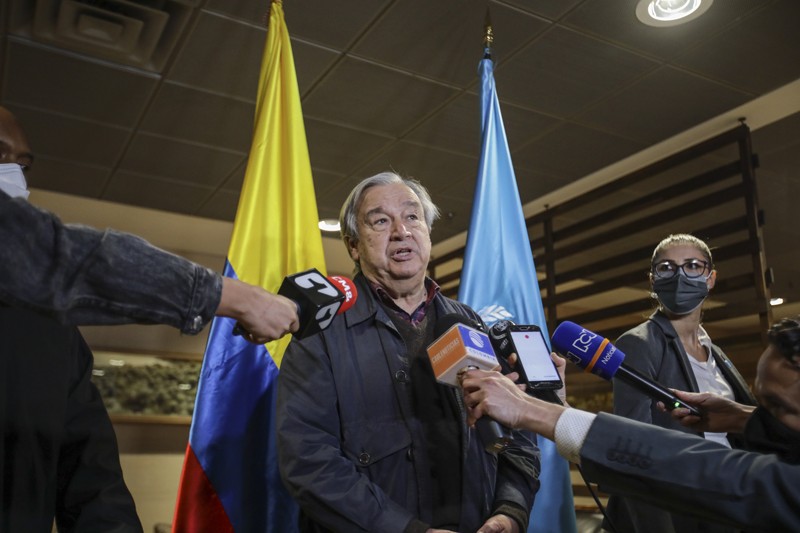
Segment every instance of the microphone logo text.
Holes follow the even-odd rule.
[[[585,354],[588,353],[590,347],[593,342],[598,336],[590,331],[582,329],[580,335],[572,342],[572,347],[581,352]]]

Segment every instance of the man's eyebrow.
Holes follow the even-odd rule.
[[[11,145],[5,141],[1,140],[0,141],[0,149],[2,149],[6,151],[10,151],[11,149]],[[34,155],[30,152],[28,152],[20,154],[20,158],[26,158],[32,163],[34,159]]]
[[[387,212],[381,205],[370,210],[365,213],[365,217],[369,217],[374,214],[387,214]],[[412,200],[408,200],[403,202],[403,207],[406,208],[410,207],[417,208],[421,208],[421,204],[419,202]]]
[[[375,214],[384,214],[386,213],[384,209],[383,208],[379,206],[370,210],[365,213],[365,218],[371,216]]]

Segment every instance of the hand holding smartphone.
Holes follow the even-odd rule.
[[[535,325],[518,325],[506,320],[496,322],[490,329],[489,336],[504,373],[516,372],[520,375],[517,383],[524,384],[527,393],[555,403],[561,403],[553,392],[564,387],[556,367],[550,356],[550,352],[540,328]],[[512,364],[513,359],[512,354],[516,354],[516,363]]]

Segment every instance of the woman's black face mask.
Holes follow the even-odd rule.
[[[682,272],[668,279],[656,278],[653,282],[653,291],[664,308],[675,315],[685,315],[693,311],[702,304],[708,294],[708,288],[705,277],[694,279],[687,278]]]

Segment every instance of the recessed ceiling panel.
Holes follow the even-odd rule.
[[[364,177],[388,170],[392,170],[406,177],[410,177],[418,180],[427,188],[432,195],[447,188],[460,181],[476,174],[478,162],[478,153],[473,157],[464,156],[448,152],[433,150],[427,147],[406,142],[398,142],[386,152],[378,156],[365,167],[360,173]],[[448,191],[451,196],[465,195],[471,198],[473,190],[459,190],[458,192]]]
[[[268,25],[271,1],[257,2],[250,0],[207,0],[204,10],[216,13],[220,13],[246,21],[252,24],[260,26],[266,29]]]
[[[245,157],[227,179],[221,187],[222,190],[231,191],[238,194],[241,190],[247,165],[247,155]]]
[[[202,217],[228,221],[233,221],[237,210],[240,193],[227,190],[218,190],[197,210],[196,215]]]
[[[610,42],[614,42],[662,59],[671,59],[682,53],[695,44],[713,39],[715,35],[741,17],[754,10],[761,9],[766,2],[754,2],[750,0],[717,0],[704,15],[685,24],[668,27],[654,27],[643,24],[637,19],[635,11],[638,0],[587,0],[565,18],[564,24],[598,36]]]
[[[311,90],[323,75],[337,59],[339,55],[336,51],[326,48],[293,39],[291,44],[295,63],[295,70],[297,77],[299,90],[301,98]]]
[[[353,180],[343,177],[342,175],[317,169],[312,169],[317,207],[320,218],[333,218],[338,219],[340,211],[349,191],[346,187],[341,186],[345,183],[351,183]]]
[[[283,2],[285,17],[290,36],[337,48],[343,48],[352,43],[354,39],[372,25],[375,18],[379,16],[388,4],[393,3],[387,0],[349,0],[345,2],[325,0],[304,0],[300,2],[294,1]],[[217,4],[228,0],[213,0]]]
[[[213,190],[209,188],[193,186],[173,181],[164,180],[149,176],[120,171],[114,174],[103,196],[103,200],[130,204],[148,208],[187,214],[196,214],[201,205],[212,195]]]
[[[110,169],[43,157],[37,156],[31,171],[25,175],[30,188],[36,188],[51,191],[60,192],[72,195],[99,198],[110,174]],[[35,202],[35,192],[30,199]]]
[[[14,75],[5,75],[4,100],[27,106],[119,126],[130,127],[136,124],[158,81],[155,75],[91,59],[83,59],[44,46],[13,39],[8,42],[5,71]]]
[[[536,13],[551,20],[555,20],[561,17],[566,13],[585,0],[539,0],[532,2],[529,0],[505,0],[510,4],[514,5],[520,9]]]
[[[505,63],[500,63],[496,69],[495,78],[501,98],[522,107],[561,117],[570,117],[590,104],[607,96],[639,76],[654,68],[656,63],[617,47],[563,28],[557,27]]]
[[[458,152],[470,156],[479,154],[481,140],[480,136],[481,112],[478,95],[471,93],[465,93],[442,109],[408,134],[407,139],[441,149]],[[513,106],[509,103],[501,103],[501,112],[508,141],[512,149],[539,135],[557,123],[556,119],[528,110]]]
[[[692,127],[748,101],[752,96],[742,92],[672,67],[663,67],[576,117],[578,121],[632,139],[637,139],[647,142],[657,142]]]
[[[363,61],[345,58],[303,103],[304,114],[308,117],[321,118],[357,129],[370,130],[390,136],[398,136],[426,114],[432,111],[454,94],[455,90],[401,72]]]
[[[569,180],[550,174],[520,167],[515,167],[515,173],[517,180],[517,185],[520,197],[523,204],[527,204],[531,202],[536,202],[541,197],[568,184]],[[542,204],[541,208],[545,208]]]
[[[119,170],[161,177],[192,184],[216,187],[223,183],[244,159],[244,154],[216,149],[207,146],[188,143],[146,134],[139,134],[132,141],[120,165]]]
[[[800,34],[798,28],[800,21],[800,3],[795,0],[783,0],[775,5],[767,7],[751,15],[751,20],[743,20],[733,25],[712,39],[689,50],[676,60],[676,64],[684,66],[718,80],[744,88],[757,94],[762,94],[779,87],[800,77],[800,58],[797,51]],[[712,8],[724,2],[716,2]]]
[[[162,136],[169,136],[184,140],[207,144],[245,153],[249,152],[252,135],[255,105],[241,101],[168,83],[161,86],[141,124],[142,131]]]
[[[512,157],[516,168],[530,169],[563,179],[571,181],[589,174],[623,158],[643,148],[644,144],[575,124],[566,123],[541,137],[533,143],[513,152]]]
[[[369,159],[370,155],[393,142],[392,138],[360,131],[308,118],[305,123],[308,146],[312,167],[340,174],[349,174]]]
[[[173,66],[169,71],[168,79],[224,95],[234,96],[255,102],[258,85],[258,77],[266,39],[266,30],[211,14],[202,12],[199,17]],[[225,35],[225,39],[220,39],[219,35]]]
[[[43,156],[63,160],[70,160],[77,163],[107,167],[113,167],[118,161],[131,134],[130,130],[37,110],[10,105],[9,107],[15,114],[26,134],[36,159]]]
[[[404,69],[413,70],[431,78],[464,87],[476,81],[478,61],[483,57],[485,20],[487,7],[484,2],[464,2],[460,0],[406,0],[393,4],[386,16],[377,22],[353,50],[354,54]],[[490,13],[494,36],[493,52],[499,58],[506,57],[548,27],[549,23],[540,18],[500,4],[489,3]]]

